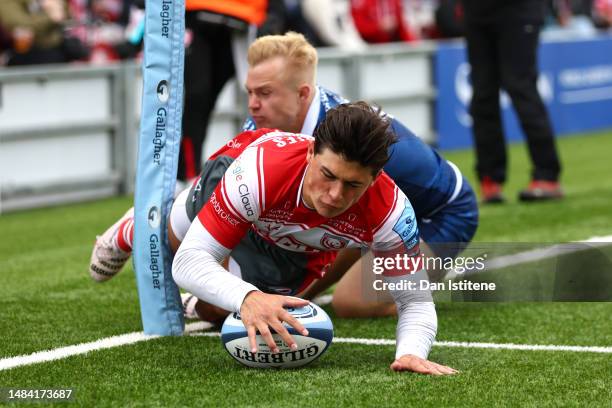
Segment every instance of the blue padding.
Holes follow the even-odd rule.
[[[144,79],[135,196],[134,261],[144,330],[145,334],[178,335],[183,334],[184,324],[179,292],[171,276],[171,257],[168,249],[166,233],[166,221],[175,187],[181,132],[184,50],[184,0],[146,0],[143,75]]]

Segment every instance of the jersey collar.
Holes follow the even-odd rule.
[[[320,94],[319,87],[315,85],[315,93],[310,105],[301,130],[300,132],[301,134],[312,135],[316,126],[318,123],[319,116],[321,108]]]

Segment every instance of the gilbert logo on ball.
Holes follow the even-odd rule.
[[[297,308],[286,308],[308,331],[308,336],[304,336],[285,323],[286,327],[298,346],[296,350],[291,350],[279,335],[273,332],[273,337],[279,350],[279,353],[271,353],[270,349],[261,336],[257,334],[257,344],[258,352],[251,353],[247,331],[238,313],[232,313],[226,318],[221,331],[221,339],[225,348],[232,357],[240,363],[250,367],[261,368],[294,368],[303,366],[312,362],[324,353],[331,343],[333,338],[333,326],[331,320],[325,311],[311,302],[308,306]]]

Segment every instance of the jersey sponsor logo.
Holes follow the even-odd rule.
[[[244,169],[242,166],[242,162],[240,158],[240,157],[235,160],[234,161],[231,166],[232,170],[233,171],[231,171],[234,177],[237,182],[241,182],[243,180],[244,176]]]
[[[250,199],[251,195],[249,192],[248,187],[246,184],[241,184],[237,187],[239,192],[242,205],[248,217],[252,217],[254,215],[254,211],[253,211]]]
[[[241,145],[242,147],[242,143],[238,142],[233,139],[226,143],[226,146],[230,148],[234,148],[236,149],[240,148]]]
[[[328,233],[324,233],[322,237],[320,242],[323,247],[333,250],[338,250],[344,248],[348,245],[348,240]]]
[[[254,216],[254,212],[252,204],[252,196],[250,192],[247,184],[241,182],[243,181],[245,174],[245,170],[239,157],[232,164],[231,169],[231,173],[237,183],[240,183],[237,188],[242,206],[248,218]]]
[[[397,233],[403,241],[406,248],[409,249],[413,248],[418,242],[418,235],[415,223],[414,211],[410,205],[408,200],[405,200],[405,206],[398,220],[393,227],[393,231]]]
[[[213,193],[209,201],[212,206],[214,210],[222,220],[228,222],[234,228],[239,222],[221,207],[221,205],[217,199],[216,194],[217,193]]]
[[[362,224],[356,223],[353,221],[348,221],[340,219],[328,219],[327,223],[331,228],[335,229],[339,232],[343,234],[348,234],[352,235],[361,240],[365,239],[366,231]]]

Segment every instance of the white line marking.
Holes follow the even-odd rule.
[[[612,353],[612,347],[586,346],[554,345],[537,345],[504,343],[490,343],[468,342],[442,341],[436,341],[433,346],[442,347],[471,348],[494,349],[520,350],[537,351],[563,351],[580,352],[603,353]],[[395,345],[395,340],[391,339],[352,338],[334,338],[332,343],[341,343],[366,345],[389,346]],[[193,336],[217,337],[221,336],[219,332],[196,332],[191,334]]]
[[[92,342],[38,352],[31,354],[5,358],[0,360],[0,371],[23,366],[57,360],[94,351],[132,344],[162,337],[157,335],[146,335],[142,332],[135,332],[127,334],[109,337]],[[470,342],[436,341],[433,346],[443,347],[498,349],[542,351],[560,351],[606,353],[612,353],[612,347],[556,345],[537,345],[502,343],[482,343]],[[334,338],[333,343],[341,343],[371,345],[395,345],[395,340],[387,339],[351,338]],[[220,332],[203,332],[201,331],[211,329],[212,325],[206,322],[197,322],[186,325],[185,333],[194,336],[216,337],[220,336]]]
[[[434,342],[434,346],[468,348],[498,349],[517,350],[544,351],[563,351],[580,352],[603,353],[612,353],[612,347],[598,346],[582,346],[560,345],[534,345],[524,344],[502,343],[501,344],[495,343],[462,342],[447,341]]]
[[[556,244],[548,247],[538,248],[508,255],[499,256],[486,261],[484,269],[480,270],[469,271],[469,273],[459,273],[454,270],[449,270],[444,279],[449,280],[455,279],[460,276],[462,277],[479,274],[490,271],[537,261],[554,257],[587,250],[598,247],[607,246],[612,242],[612,235],[604,236],[592,237],[588,239],[571,243]],[[579,244],[589,243],[589,246]]]
[[[157,335],[146,335],[142,332],[131,333],[104,338],[93,342],[85,343],[44,351],[36,352],[31,354],[11,357],[0,359],[0,371],[16,367],[62,359],[76,355],[85,354],[89,352],[142,342],[160,337]],[[209,329],[212,325],[206,322],[198,322],[186,325],[185,332],[188,333]]]
[[[321,295],[316,297],[311,301],[314,303],[320,306],[329,305],[332,301],[333,295],[331,294],[327,294],[325,295]]]

